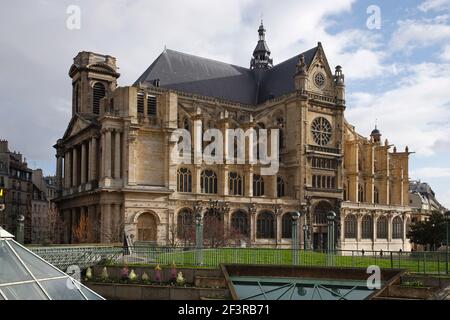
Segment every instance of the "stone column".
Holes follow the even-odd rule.
[[[97,158],[98,154],[97,150],[97,139],[96,137],[92,137],[90,144],[91,148],[89,153],[90,159],[89,167],[90,175],[89,179],[92,181],[93,180],[98,180],[97,165]]]
[[[253,195],[253,167],[250,166],[246,169],[245,174],[245,181],[244,186],[245,190],[244,195],[247,197],[252,197]]]
[[[194,166],[193,175],[193,193],[198,194],[202,193],[201,192],[201,169],[200,165],[196,165]]]
[[[63,167],[63,155],[61,151],[61,150],[58,149],[56,157],[57,158],[56,169],[57,185],[57,189],[59,192],[62,188],[62,179],[63,171],[62,173]]]
[[[105,148],[104,152],[105,156],[105,160],[104,164],[105,168],[105,178],[111,178],[112,175],[111,170],[111,161],[112,156],[111,147],[112,147],[111,143],[112,138],[112,134],[111,130],[107,129],[105,133]]]
[[[78,151],[76,147],[77,146],[75,146],[72,151],[72,186],[74,187],[78,186],[79,183],[78,178]]]
[[[114,168],[114,178],[116,179],[120,179],[121,177],[121,132],[119,131],[115,131],[115,149]]]
[[[72,183],[71,180],[72,169],[71,168],[72,163],[71,156],[72,155],[71,151],[67,151],[65,154],[64,161],[64,187],[66,188],[70,188]]]
[[[86,182],[87,166],[86,168],[87,160],[87,156],[86,143],[83,142],[81,145],[81,179],[80,183],[83,184],[87,183]]]

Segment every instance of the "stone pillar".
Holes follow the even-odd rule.
[[[121,177],[121,132],[119,131],[115,131],[115,149],[114,168],[114,178],[116,179],[120,179]]]
[[[78,151],[76,147],[77,146],[75,146],[72,151],[72,186],[74,187],[78,186],[79,183],[78,178]]]
[[[221,182],[219,184],[219,195],[225,195],[225,196],[229,195],[229,168],[226,164],[225,166],[224,164],[222,172],[219,174],[219,178],[221,178]]]
[[[87,162],[87,156],[86,143],[83,142],[81,145],[81,179],[80,183],[83,184],[85,184],[86,183],[87,167],[86,168]]]
[[[111,146],[112,134],[111,130],[106,130],[105,135],[105,150],[104,148],[105,159],[104,163],[105,169],[105,178],[111,178],[112,174],[111,171],[111,162],[112,154],[111,150],[112,144]]]
[[[72,153],[71,151],[67,151],[65,154],[64,169],[64,174],[65,188],[70,188],[72,184],[72,178],[71,180],[72,172]]]
[[[244,195],[247,197],[252,197],[253,195],[253,167],[249,166],[245,171],[245,180],[244,187]]]
[[[274,198],[277,198],[278,196],[277,180],[278,176],[276,174],[271,176],[266,176],[267,179],[268,177],[270,184],[271,182],[271,188],[270,192],[271,192],[270,196]]]
[[[198,194],[202,193],[201,192],[201,169],[200,165],[195,165],[194,167],[193,174],[193,178],[192,176],[193,182],[193,193]]]
[[[94,180],[98,180],[97,163],[98,150],[97,143],[97,139],[96,137],[92,137],[90,144],[91,150],[90,148],[89,155],[90,160],[89,163],[89,169],[90,175],[89,179],[90,181]]]
[[[56,176],[57,182],[56,180],[57,186],[57,191],[60,191],[62,188],[63,174],[62,169],[63,171],[63,155],[61,151],[59,149],[57,152],[56,159],[57,157],[56,170]]]

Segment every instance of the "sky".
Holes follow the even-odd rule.
[[[407,146],[415,153],[410,156],[410,178],[430,183],[441,203],[450,209],[450,0],[400,0],[396,1],[334,0],[230,0],[226,1],[206,0],[69,0],[17,0],[1,2],[0,7],[0,138],[9,140],[10,149],[20,151],[26,158],[31,168],[42,168],[46,174],[55,174],[55,152],[52,146],[63,135],[71,116],[71,82],[68,72],[74,58],[79,51],[92,51],[117,57],[120,75],[119,86],[131,85],[166,47],[171,49],[248,67],[257,39],[257,31],[262,17],[267,31],[266,38],[276,64],[311,48],[321,41],[331,67],[341,65],[345,74],[347,101],[346,119],[364,136],[369,136],[376,123],[385,138],[402,150]]]

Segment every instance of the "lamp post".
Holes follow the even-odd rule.
[[[292,261],[293,265],[298,265],[298,238],[298,221],[300,217],[300,213],[298,212],[293,212],[292,214],[291,212],[292,222],[292,257],[293,257]]]
[[[196,235],[196,252],[195,256],[197,265],[202,265],[202,259],[203,239],[203,218],[201,213],[203,208],[202,209],[201,202],[197,202],[194,206],[195,223]]]
[[[16,238],[18,243],[24,244],[24,226],[25,218],[23,215],[19,215],[18,219],[17,220],[18,223],[17,226]]]
[[[332,211],[329,211],[327,215],[328,236],[327,251],[327,259],[328,265],[333,265],[333,257],[335,249],[335,225],[336,213]]]
[[[449,274],[449,256],[450,232],[449,228],[450,226],[450,211],[447,211],[444,215],[446,222],[446,274]]]

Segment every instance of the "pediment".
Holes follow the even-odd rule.
[[[69,123],[69,124],[63,137],[63,139],[67,139],[77,135],[77,134],[85,129],[90,126],[92,122],[83,118],[78,115],[77,115],[73,117]]]

